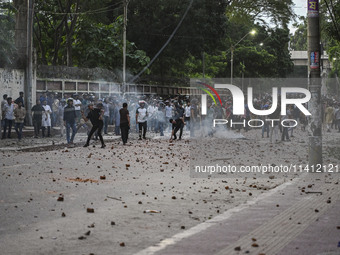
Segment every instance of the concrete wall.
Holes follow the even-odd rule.
[[[25,71],[22,69],[6,69],[0,68],[0,96],[2,101],[2,95],[6,94],[11,97],[12,97],[14,101],[15,99],[19,97],[19,92],[21,91],[25,92]],[[26,98],[26,94],[24,99],[30,101],[33,105],[35,104],[36,96],[36,77],[34,72],[33,78],[31,94],[30,98]]]
[[[24,70],[8,69],[1,69],[0,67],[0,82],[1,100],[4,93],[11,97],[15,100],[19,96],[19,92],[24,90],[25,78],[25,74]]]

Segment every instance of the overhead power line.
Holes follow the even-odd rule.
[[[141,71],[129,81],[129,83],[133,83],[134,81],[140,77],[140,75],[144,73],[152,64],[158,57],[161,53],[166,47],[172,39],[181,25],[192,5],[193,1],[194,0],[190,0],[190,2],[186,10],[177,26],[174,30],[170,37],[169,38],[166,42],[162,47],[152,59],[143,69],[142,71]]]

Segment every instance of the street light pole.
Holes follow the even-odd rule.
[[[123,0],[124,10],[124,17],[123,34],[123,66],[122,83],[122,92],[125,93],[126,91],[126,36],[127,18],[127,9],[129,1],[130,0]]]
[[[234,50],[238,44],[244,40],[249,34],[254,35],[256,34],[256,30],[253,30],[249,32],[242,37],[236,44],[231,46],[230,50],[231,52],[231,77],[230,81],[232,85],[233,83],[233,66],[234,54]]]
[[[233,84],[233,63],[234,53],[234,49],[232,45],[231,50],[231,76],[230,83]]]
[[[24,86],[25,102],[25,107],[27,110],[26,117],[27,123],[28,125],[32,125],[32,121],[31,110],[32,107],[35,102],[31,99],[36,97],[32,94],[33,80],[33,26],[34,4],[34,0],[28,0],[27,5],[27,44],[26,53],[27,57],[26,70],[26,85]]]
[[[313,167],[313,171],[317,167],[322,166],[322,127],[321,94],[320,65],[320,39],[319,16],[319,0],[308,0],[308,10],[307,17],[308,21],[307,30],[308,52],[308,77],[309,89],[311,93],[311,99],[308,105],[309,110],[311,113],[309,120],[308,132],[309,134],[309,167]]]

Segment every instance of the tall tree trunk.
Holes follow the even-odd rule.
[[[27,48],[27,12],[28,0],[14,0],[13,2],[16,9],[18,10],[16,14],[15,36],[15,45],[17,50],[18,58],[17,56],[17,61],[15,65],[18,68],[26,68]]]

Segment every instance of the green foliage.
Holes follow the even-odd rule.
[[[150,68],[152,73],[162,76],[175,76],[180,75],[187,76],[184,71],[186,61],[192,57],[199,59],[203,51],[208,52],[214,52],[217,47],[221,47],[223,39],[226,33],[227,23],[227,19],[225,15],[225,10],[226,6],[225,1],[195,0],[184,21],[172,40]],[[156,1],[152,0],[146,0],[142,1],[131,1],[128,14],[128,39],[136,43],[139,48],[144,50],[148,56],[152,57],[156,55],[168,39],[178,24],[188,6],[189,1],[173,0],[160,0]]]
[[[333,76],[336,72],[339,77],[340,75],[340,43],[339,41],[333,44],[335,45],[333,46],[328,49],[328,53],[330,61],[332,62],[333,68],[331,76],[332,74]]]
[[[229,4],[227,10],[227,14],[230,19],[234,22],[241,23],[249,25],[249,21],[260,21],[264,24],[268,24],[268,21],[274,24],[283,28],[287,28],[289,21],[294,17],[294,13],[292,9],[293,1],[291,0],[280,1],[274,0],[229,0]]]
[[[122,68],[122,34],[123,24],[122,17],[118,16],[114,19],[108,15],[121,6],[108,0],[99,2],[92,0],[37,0],[34,31],[35,33],[35,45],[39,47],[37,51],[38,57],[38,62],[44,64],[78,66],[81,67],[100,67],[110,69]],[[127,61],[130,69],[134,72],[146,64],[149,60],[144,51],[137,49],[134,43],[127,42]]]
[[[295,34],[291,36],[290,45],[290,46],[292,50],[301,51],[307,51],[307,18],[302,16],[299,18],[300,22],[301,23],[294,23],[293,26],[297,30],[293,33]]]
[[[13,64],[16,50],[14,45],[14,30],[15,26],[14,15],[14,10],[13,6],[9,3],[0,3],[0,67],[4,67],[9,66]]]
[[[205,57],[205,74],[209,77],[230,77],[230,47],[240,42],[234,50],[234,77],[239,77],[243,74],[248,77],[284,77],[289,71],[292,65],[289,58],[287,25],[292,16],[292,0],[285,1],[267,0],[194,0],[188,13],[180,27],[172,39],[141,79],[149,81],[151,76],[166,77],[196,77],[201,75],[203,71],[203,64],[202,53]],[[113,70],[121,69],[122,63],[123,4],[121,0],[35,0],[34,31],[34,45],[37,50],[39,64],[76,66],[83,67],[101,67]],[[156,55],[176,28],[191,0],[145,0],[141,1],[131,0],[128,7],[127,40],[127,69],[133,74],[137,73],[150,62],[150,58]],[[254,27],[259,31],[255,37],[246,34]],[[269,29],[265,24],[269,20],[278,26],[274,29]],[[264,43],[263,47],[258,46],[260,42]]]
[[[113,23],[107,25],[100,23],[92,23],[85,19],[81,19],[78,27],[75,32],[76,36],[73,45],[74,51],[75,65],[82,67],[99,67],[113,69],[122,66],[122,41],[121,37],[122,33],[123,21],[122,17],[118,17]],[[146,55],[144,51],[136,49],[135,43],[127,42],[127,61],[129,62],[129,66],[132,71],[137,71],[141,66],[145,66],[150,60]]]

